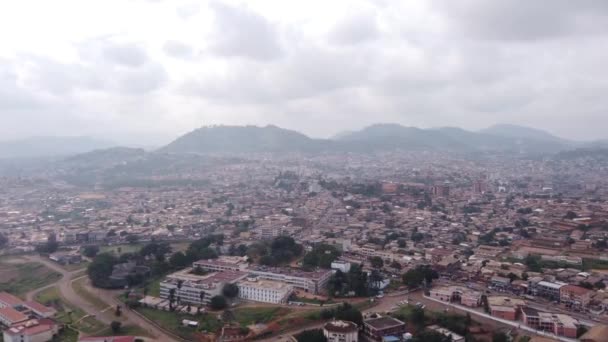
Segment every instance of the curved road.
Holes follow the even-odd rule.
[[[26,294],[27,300],[32,299],[40,292],[50,287],[57,286],[63,298],[72,305],[81,309],[101,322],[108,325],[116,319],[113,314],[114,310],[105,310],[101,311],[89,302],[76,293],[72,286],[72,282],[86,276],[87,275],[72,279],[73,276],[82,271],[82,269],[73,271],[66,271],[58,265],[51,261],[39,256],[26,256],[25,258],[31,261],[42,263],[47,267],[61,274],[62,278],[56,283],[31,291]],[[122,317],[131,323],[140,327],[153,336],[155,341],[170,342],[174,342],[179,340],[166,334],[166,333],[127,308],[122,311]],[[89,292],[96,294],[105,302],[114,307],[119,304],[111,291],[96,289]]]

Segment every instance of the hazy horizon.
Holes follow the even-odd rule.
[[[95,1],[59,0],[51,2],[24,1],[0,3],[0,141],[40,136],[90,136],[124,145],[159,146],[198,127],[215,124],[264,126],[270,124],[297,131],[316,138],[328,138],[340,132],[356,130],[375,123],[395,123],[423,128],[451,126],[474,131],[501,123],[534,127],[567,139],[586,141],[608,138],[608,100],[604,94],[608,84],[608,1],[455,1],[441,0],[413,1],[368,0],[323,2],[146,0],[117,0]]]

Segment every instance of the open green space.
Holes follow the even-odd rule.
[[[110,327],[99,332],[95,335],[104,336],[133,336],[152,337],[149,332],[138,326],[132,325],[121,326],[120,331],[114,333]]]
[[[259,323],[267,323],[286,315],[290,313],[291,310],[285,308],[277,307],[251,307],[247,308],[240,308],[233,310],[234,315],[236,322],[243,326],[246,326]]]
[[[65,270],[70,272],[78,270],[86,270],[86,269],[90,263],[89,261],[83,261],[83,262],[76,264],[61,265],[57,264],[62,268],[65,269]]]
[[[149,319],[153,321],[165,329],[187,340],[192,340],[195,333],[199,331],[218,331],[222,326],[221,321],[217,318],[215,314],[205,314],[197,316],[176,313],[174,312],[163,311],[150,308],[139,308],[136,310]],[[193,320],[199,322],[199,328],[193,328],[183,327],[181,323],[183,319]]]
[[[61,274],[58,273],[37,262],[24,262],[19,259],[2,259],[0,262],[0,291],[6,291],[18,296],[22,296],[31,290],[46,286],[57,281],[61,278]]]
[[[72,286],[74,290],[79,296],[83,298],[87,301],[92,304],[100,311],[107,309],[110,305],[102,300],[101,301],[100,297],[90,292],[86,287],[85,289],[85,284],[88,278],[87,277],[83,277],[79,279],[72,282]]]
[[[51,287],[40,292],[35,299],[41,303],[54,308],[58,311],[55,317],[58,321],[63,323],[75,329],[83,332],[89,334],[95,333],[105,328],[104,324],[98,321],[93,317],[88,317],[84,311],[68,304],[62,297],[57,287]]]

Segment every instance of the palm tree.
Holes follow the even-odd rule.
[[[170,311],[173,311],[173,302],[175,298],[175,288],[171,288],[169,291],[169,307]]]
[[[149,291],[148,287],[144,287],[143,292],[144,297],[146,297]]]
[[[205,296],[205,292],[203,291],[201,291],[199,295],[200,300],[201,304],[203,304]]]

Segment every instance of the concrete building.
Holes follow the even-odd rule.
[[[239,280],[244,279],[247,275],[246,273],[230,271],[220,272],[215,272],[202,275],[196,275],[191,267],[168,275],[160,284],[160,297],[164,299],[169,299],[171,291],[174,289],[174,297],[176,305],[179,298],[179,304],[184,303],[198,305],[204,305],[209,304],[211,297],[221,294],[224,285],[228,283],[235,283]]]
[[[251,267],[247,270],[249,274],[254,275],[261,279],[283,282],[303,291],[315,294],[317,294],[323,290],[333,273],[331,270],[319,270],[310,272],[286,267],[273,267],[257,266],[255,267]]]
[[[30,318],[23,313],[11,307],[4,307],[0,309],[0,323],[6,326],[10,327],[16,324],[22,323],[28,320]]]
[[[490,310],[490,314],[495,317],[513,321],[517,319],[518,314],[521,308],[525,306],[525,302],[519,299],[502,296],[493,296],[487,298]]]
[[[331,268],[335,270],[339,270],[344,273],[345,273],[349,272],[351,267],[351,263],[346,261],[337,260],[331,263]]]
[[[444,287],[434,288],[430,290],[430,297],[446,302],[456,302],[462,305],[470,307],[477,307],[480,305],[482,293],[481,292],[470,289],[464,287],[456,286],[446,286]]]
[[[587,306],[591,300],[591,298],[593,291],[580,286],[572,285],[567,285],[560,287],[560,301],[568,306],[579,308],[583,308]]]
[[[405,323],[397,319],[390,317],[378,317],[380,318],[369,319],[364,321],[364,334],[367,339],[371,341],[375,341],[379,342],[384,341],[388,337],[395,337],[399,339],[406,333],[406,327]]]
[[[239,289],[239,298],[254,301],[276,304],[286,303],[293,290],[293,286],[281,282],[266,280],[261,280],[256,277],[249,277],[244,280],[237,281],[237,285]]]
[[[338,320],[326,323],[323,328],[323,332],[328,342],[358,342],[358,327],[355,323],[348,321],[344,321]]]
[[[18,325],[13,326],[3,331],[3,341],[8,342],[45,342],[50,341],[59,333],[59,325],[50,319],[43,319],[39,320],[30,320]]]
[[[529,294],[536,296],[541,296],[553,300],[560,300],[561,295],[560,292],[560,288],[568,284],[560,282],[553,282],[545,281],[538,277],[528,280],[528,290]]]
[[[232,256],[221,256],[216,259],[202,260],[197,261],[193,263],[193,268],[196,269],[197,267],[202,269],[206,271],[216,272],[227,271],[234,271],[241,272],[245,271],[248,267],[248,263],[244,257]]]
[[[442,327],[436,325],[432,325],[427,328],[427,329],[432,330],[450,338],[452,342],[464,342],[465,338],[462,336],[453,332],[452,331]]]

